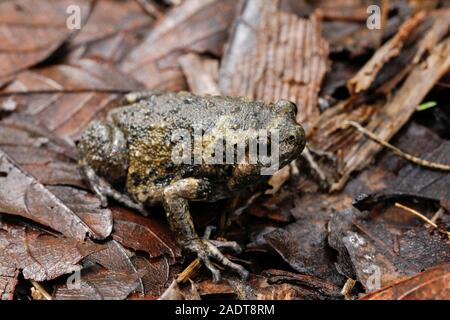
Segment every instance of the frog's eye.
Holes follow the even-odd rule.
[[[275,110],[279,113],[283,114],[287,114],[292,113],[290,114],[295,115],[297,112],[297,108],[296,104],[290,101],[286,100],[279,100],[275,105]]]

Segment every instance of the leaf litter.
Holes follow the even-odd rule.
[[[449,165],[448,136],[448,103],[444,86],[450,70],[448,28],[450,9],[439,1],[419,2],[403,0],[382,4],[383,30],[368,30],[366,0],[313,2],[244,0],[240,1],[190,0],[164,7],[155,2],[120,1],[75,1],[84,12],[82,29],[74,32],[65,27],[67,1],[14,1],[0,3],[0,47],[0,272],[0,299],[37,298],[35,286],[41,286],[55,299],[150,299],[167,298],[198,299],[215,297],[237,299],[449,299],[449,242],[445,234],[450,226],[449,173],[424,167],[403,160],[343,123],[353,120],[385,141],[424,160]],[[121,103],[124,93],[145,89],[189,90],[196,93],[239,95],[270,101],[289,98],[298,104],[297,119],[307,130],[309,153],[276,174],[267,185],[249,189],[229,204],[195,205],[192,212],[200,227],[217,223],[219,236],[236,240],[244,246],[243,254],[234,257],[251,270],[252,276],[246,283],[224,272],[224,281],[213,284],[204,268],[185,258],[157,207],[147,219],[114,203],[105,209],[87,188],[78,171],[75,144],[86,125]],[[397,202],[417,211],[436,223],[436,229],[411,213],[394,206]],[[440,106],[416,113],[417,107],[431,100]],[[26,297],[16,287],[28,286]]]

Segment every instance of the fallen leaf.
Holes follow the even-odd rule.
[[[2,92],[4,96],[0,101],[7,99],[14,99],[19,106],[18,111],[22,114],[28,115],[33,119],[35,124],[42,126],[62,137],[67,137],[76,140],[81,134],[90,121],[102,112],[106,113],[106,107],[120,97],[118,94],[143,89],[140,84],[122,73],[113,66],[93,59],[83,59],[78,61],[67,64],[54,65],[23,72],[17,75],[17,79],[4,88]],[[23,92],[31,92],[25,96]]]
[[[181,256],[181,250],[176,243],[170,230],[167,226],[162,224],[154,218],[141,216],[138,214],[122,208],[112,208],[114,223],[112,237],[126,247],[147,252],[151,258],[159,257],[165,254],[169,256],[172,261]]]
[[[21,216],[32,220],[43,225],[48,226],[70,238],[82,240],[88,235],[94,238],[103,238],[104,234],[98,234],[92,229],[73,211],[43,185],[30,175],[19,168],[10,157],[0,150],[0,212]]]
[[[363,214],[355,210],[348,212],[337,213],[330,225],[330,244],[340,252],[340,262],[344,262],[343,266],[339,266],[339,270],[348,270],[345,265],[351,262],[357,278],[365,288],[369,292],[391,284],[399,280],[413,275],[423,270],[434,266],[450,259],[450,245],[447,239],[437,232],[431,231],[424,226],[422,221],[413,215],[400,209],[388,205],[384,203],[381,209],[379,205],[368,213]],[[344,220],[341,225],[335,223],[339,220]]]
[[[446,263],[427,270],[412,277],[403,280],[364,296],[359,300],[450,300],[450,264]]]
[[[103,239],[108,237],[111,233],[113,228],[113,217],[110,209],[101,207],[101,202],[96,196],[91,193],[68,186],[47,186],[47,189],[55,195],[59,199],[85,223],[86,223],[93,232],[97,238]]]
[[[78,262],[88,255],[94,252],[102,249],[101,246],[89,243],[61,237],[56,237],[15,225],[5,223],[0,221],[0,266],[2,270],[6,269],[21,269],[25,279],[32,279],[36,281],[41,281],[54,279],[62,275],[73,272]]]
[[[270,246],[274,248],[292,268],[299,272],[304,274],[313,275],[337,284],[343,284],[343,279],[337,271],[334,265],[334,257],[330,247],[328,246],[327,239],[328,234],[327,227],[329,216],[326,212],[321,214],[317,211],[316,215],[308,216],[299,219],[295,222],[282,229],[276,230],[264,236]]]
[[[79,285],[67,286],[69,285],[61,285],[57,286],[54,295],[55,300],[122,300],[127,298],[131,292],[135,290],[139,285],[139,274],[131,275],[93,267],[82,271],[80,279]]]
[[[222,1],[212,0],[185,0],[179,5],[174,7],[156,23],[152,30],[141,44],[130,52],[121,64],[121,69],[132,76],[150,89],[156,88],[176,91],[186,88],[184,77],[179,67],[178,58],[188,51],[200,53],[211,53],[217,56],[221,54],[223,44],[227,36],[228,29],[233,19],[238,2],[231,0]]]
[[[66,11],[69,6],[76,5],[80,8],[81,20],[83,23],[90,10],[91,1],[79,0],[53,0],[49,1],[45,0],[19,0],[17,1],[8,1],[0,3],[0,78],[5,77],[14,73],[32,66],[42,61],[52,54],[74,32],[68,28],[66,23],[67,17]]]

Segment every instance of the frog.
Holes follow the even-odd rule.
[[[296,122],[297,106],[287,99],[276,102],[253,101],[245,97],[233,97],[217,95],[199,95],[188,92],[148,91],[128,93],[124,99],[124,103],[110,110],[104,120],[94,120],[90,122],[77,142],[80,169],[85,180],[90,188],[100,200],[102,207],[108,207],[108,197],[147,216],[149,207],[163,205],[169,226],[181,248],[197,256],[211,273],[215,283],[221,279],[221,273],[212,261],[236,272],[245,280],[250,273],[242,266],[226,257],[220,249],[231,248],[236,252],[241,252],[240,246],[234,241],[209,240],[209,233],[201,238],[196,231],[190,211],[190,203],[198,201],[213,202],[233,197],[252,185],[265,182],[270,178],[270,174],[262,174],[262,169],[269,165],[261,159],[248,161],[248,150],[238,162],[236,152],[231,154],[236,157],[235,161],[207,162],[201,156],[199,161],[192,161],[194,148],[188,148],[182,162],[174,156],[174,150],[179,147],[179,142],[174,137],[174,133],[181,132],[188,136],[185,140],[196,140],[194,134],[201,132],[202,139],[199,146],[222,145],[227,142],[227,132],[235,132],[234,138],[243,141],[248,137],[245,133],[263,129],[276,132],[278,153],[277,165],[281,168],[298,158],[305,146],[305,133],[301,125]],[[219,160],[225,159],[225,151],[219,148],[211,153]],[[265,147],[270,148],[276,143],[267,137]]]

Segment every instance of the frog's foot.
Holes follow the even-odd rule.
[[[186,249],[197,254],[198,257],[212,273],[214,282],[218,282],[221,278],[220,271],[214,266],[210,260],[210,258],[213,258],[222,264],[222,265],[235,271],[240,275],[243,280],[247,279],[249,275],[248,271],[240,265],[232,262],[221,253],[217,248],[215,244],[210,240],[197,238],[189,241],[186,245]]]
[[[243,251],[241,247],[238,243],[234,241],[214,240],[209,240],[211,235],[212,231],[216,229],[216,227],[214,226],[207,226],[204,234],[203,239],[208,240],[217,248],[222,248],[231,249],[234,253],[239,254]]]

